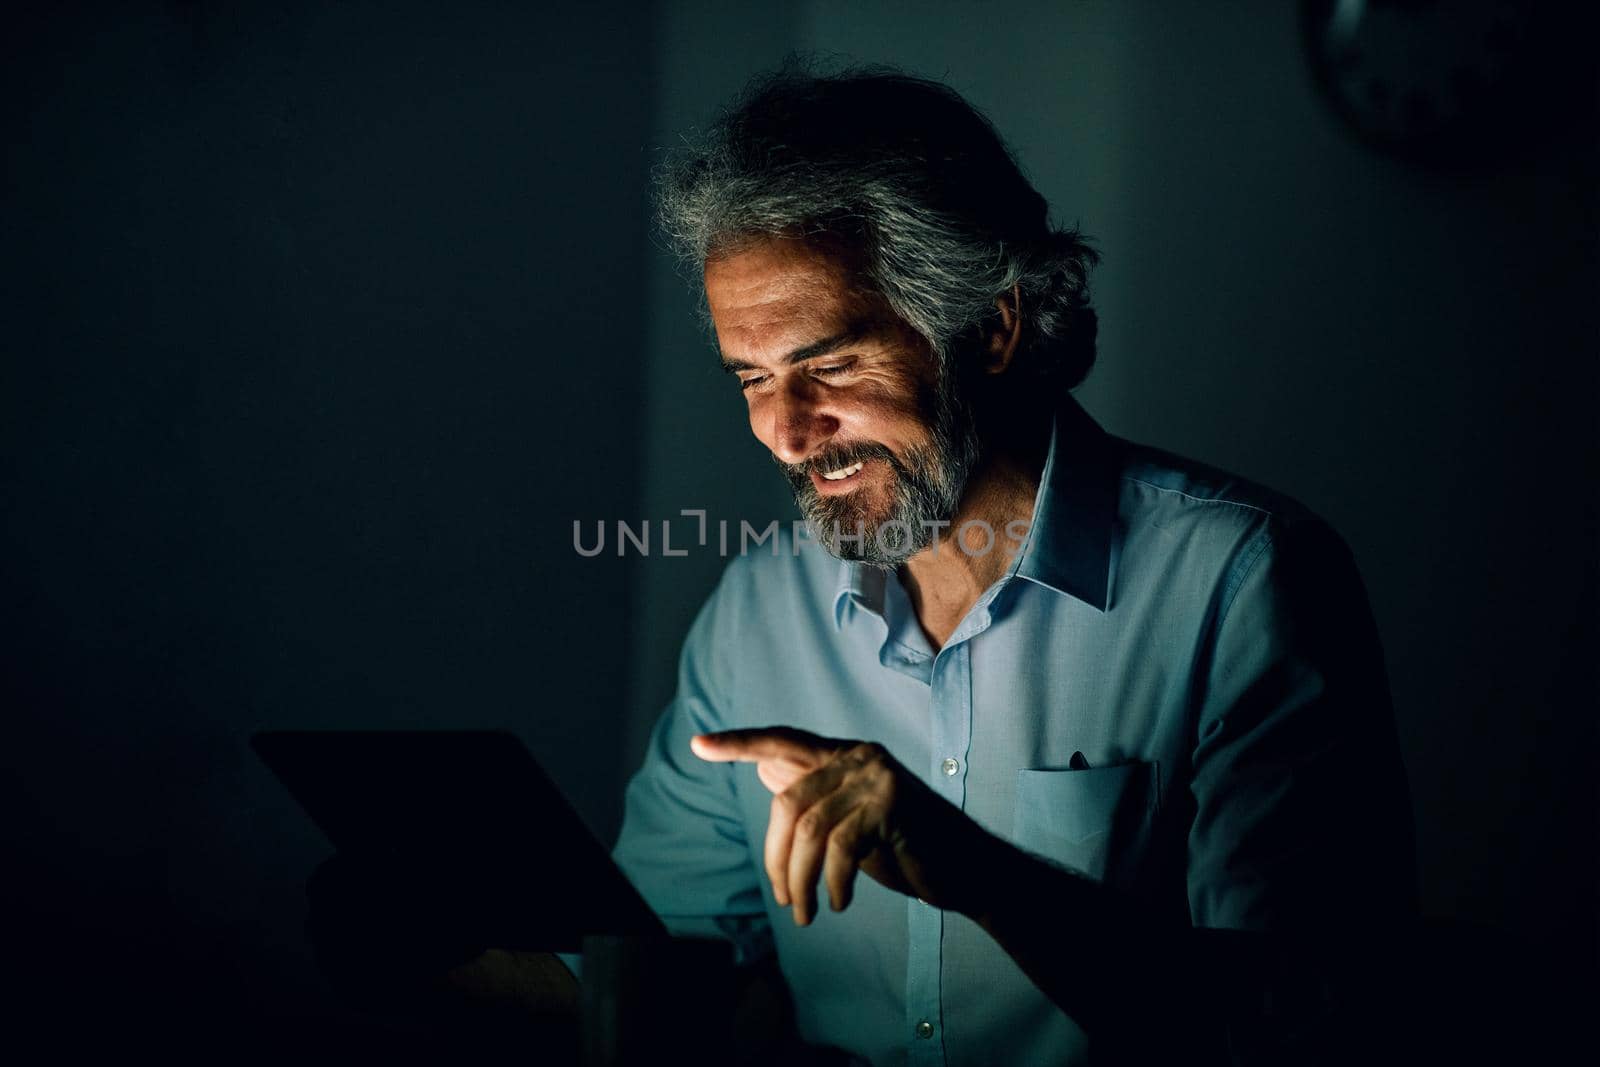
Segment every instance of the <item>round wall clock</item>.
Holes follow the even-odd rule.
[[[1518,3],[1502,0],[1302,0],[1302,22],[1312,71],[1334,108],[1363,140],[1387,151],[1428,162],[1486,162],[1523,143],[1527,135],[1561,120],[1560,109],[1574,107],[1571,93],[1551,92],[1558,81],[1546,67],[1563,63],[1558,54],[1581,54],[1593,43],[1587,40],[1577,52],[1555,44],[1558,34],[1577,27],[1552,27],[1549,16],[1566,6]]]

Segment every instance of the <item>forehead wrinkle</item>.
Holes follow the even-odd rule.
[[[760,299],[747,303],[720,304],[713,307],[713,321],[722,347],[730,354],[779,360],[792,350],[820,339],[843,331],[852,323],[852,317],[836,301],[824,299],[805,299],[789,294],[769,294]]]
[[[853,276],[835,257],[795,244],[775,240],[753,245],[710,260],[705,265],[707,306],[724,356],[734,359],[781,360],[788,352],[853,328],[878,325],[879,312],[869,295],[862,292]]]

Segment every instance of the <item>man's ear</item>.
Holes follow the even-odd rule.
[[[1020,336],[1021,320],[1020,285],[1014,285],[1011,291],[998,297],[995,302],[1000,318],[988,337],[983,365],[984,372],[988,374],[1001,374],[1008,369],[1015,354]]]

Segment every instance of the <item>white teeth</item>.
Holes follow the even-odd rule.
[[[859,461],[849,466],[832,472],[826,472],[822,475],[825,480],[839,480],[848,477],[861,470],[865,461]]]

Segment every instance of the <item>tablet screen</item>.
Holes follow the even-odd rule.
[[[374,857],[423,874],[449,896],[454,906],[514,918],[517,930],[504,935],[522,943],[499,943],[495,947],[575,951],[585,934],[655,934],[664,929],[518,737],[503,731],[264,731],[251,736],[252,747],[341,852]]]

